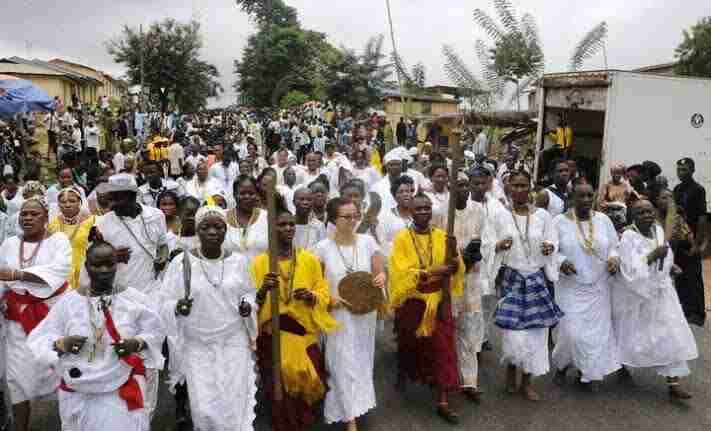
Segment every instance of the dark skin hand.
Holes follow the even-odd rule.
[[[119,357],[122,358],[131,354],[138,353],[139,351],[140,343],[137,339],[133,338],[128,338],[116,343],[112,343],[114,350]]]
[[[121,263],[128,264],[131,254],[131,249],[127,247],[123,247],[121,248],[117,248],[115,251],[115,255],[118,263]]]
[[[61,338],[62,342],[57,344],[62,344],[65,350],[61,351],[57,348],[58,354],[77,354],[80,352],[87,340],[87,337],[79,336],[68,336]]]
[[[264,302],[266,298],[267,293],[272,290],[277,290],[279,287],[279,282],[278,275],[274,273],[269,273],[265,275],[265,277],[262,286],[257,294],[257,304],[261,306]]]
[[[293,296],[295,300],[299,300],[304,302],[311,307],[315,306],[317,302],[317,298],[313,293],[306,289],[301,288],[295,291]]]

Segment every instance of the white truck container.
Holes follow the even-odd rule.
[[[545,172],[542,154],[553,145],[548,133],[563,125],[572,128],[573,138],[571,157],[583,161],[583,169],[596,183],[609,180],[609,167],[615,163],[623,163],[628,166],[650,160],[659,164],[671,187],[677,184],[676,161],[683,157],[690,157],[696,161],[696,180],[710,192],[706,195],[711,200],[711,80],[621,71],[602,71],[544,75],[536,94],[539,111],[536,159],[538,176]]]

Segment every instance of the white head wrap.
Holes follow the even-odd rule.
[[[195,218],[196,222],[196,226],[200,224],[203,220],[209,216],[215,216],[219,217],[222,221],[226,223],[226,215],[224,210],[218,206],[214,205],[205,205],[207,206],[200,207],[196,213]]]

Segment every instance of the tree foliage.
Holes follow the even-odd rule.
[[[297,9],[288,6],[281,0],[235,0],[237,5],[261,26],[269,25],[284,26],[299,26]]]
[[[386,57],[383,51],[383,36],[380,35],[369,39],[361,55],[350,49],[342,48],[341,59],[329,67],[327,76],[328,86],[327,94],[331,100],[348,106],[355,111],[359,112],[378,103],[384,89],[393,86],[389,79],[392,74],[392,64],[382,64]]]
[[[491,110],[492,101],[489,92],[485,89],[483,84],[467,66],[460,56],[454,50],[451,46],[443,45],[443,54],[445,58],[445,72],[450,81],[458,88],[459,96],[466,100],[471,108],[479,112]]]
[[[223,90],[217,79],[220,74],[215,66],[200,59],[200,51],[202,47],[202,39],[200,33],[200,24],[196,22],[184,23],[168,18],[163,21],[152,23],[144,34],[137,29],[125,25],[120,36],[107,42],[107,50],[117,63],[123,64],[128,70],[127,74],[131,84],[136,85],[141,84],[141,54],[143,58],[144,80],[152,102],[160,105],[162,110],[167,109],[168,101],[172,99],[181,110],[188,112],[196,111],[206,106],[208,97],[218,96]]]
[[[675,72],[684,75],[703,77],[711,77],[711,17],[703,18],[689,30],[684,30],[683,35],[683,40],[679,46],[675,49],[675,56],[678,62],[675,68]]]
[[[584,61],[596,55],[600,50],[604,49],[604,46],[608,31],[607,27],[607,23],[604,21],[598,24],[592,29],[579,41],[571,55],[569,69],[571,71],[578,71],[582,68]]]
[[[409,93],[420,94],[426,93],[426,86],[427,80],[426,75],[426,67],[421,61],[415,64],[410,71],[407,70],[407,66],[402,58],[394,52],[390,56],[393,67],[405,91]]]
[[[483,68],[483,74],[490,90],[499,96],[503,95],[507,83],[514,83],[516,100],[520,98],[521,92],[525,89],[520,85],[524,81],[542,74],[544,67],[544,55],[542,50],[535,20],[532,15],[526,14],[519,20],[509,0],[494,0],[494,5],[501,24],[497,24],[495,20],[481,9],[474,9],[474,20],[493,41],[493,46],[488,46],[482,41],[477,41],[476,51]]]
[[[280,102],[279,106],[282,108],[291,108],[296,106],[300,106],[309,101],[309,96],[302,92],[297,90],[293,90],[283,96]]]

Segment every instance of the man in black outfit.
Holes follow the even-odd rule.
[[[705,188],[694,180],[695,162],[690,158],[683,158],[677,162],[677,174],[681,183],[675,187],[673,192],[676,205],[682,210],[686,221],[695,238],[693,244],[689,251],[676,256],[675,263],[681,267],[684,273],[676,279],[676,287],[682,307],[689,323],[703,326],[706,318],[702,261],[702,255],[708,243],[705,234],[707,207]]]

